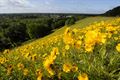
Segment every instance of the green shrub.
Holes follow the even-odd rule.
[[[44,36],[49,32],[50,32],[50,28],[45,24],[39,24],[33,23],[35,24],[29,24],[27,27],[27,33],[28,33],[30,38],[33,39],[34,38],[38,38]]]
[[[75,24],[75,19],[74,18],[70,18],[66,20],[65,25],[69,25],[68,26]]]
[[[25,41],[29,38],[28,37],[26,30],[27,29],[25,24],[19,23],[21,24],[13,24],[9,26],[11,27],[8,27],[5,31],[5,33],[4,33],[7,38],[10,38],[11,41],[16,43]]]

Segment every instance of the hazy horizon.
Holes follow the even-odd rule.
[[[109,10],[120,5],[120,1],[116,0],[110,0],[112,1],[108,0],[0,0],[0,12],[1,14],[6,13],[75,13],[90,14],[99,14],[104,13]]]

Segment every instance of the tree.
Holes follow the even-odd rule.
[[[74,18],[70,18],[66,20],[65,25],[69,25],[68,26],[75,24],[75,19]]]
[[[0,35],[0,51],[7,48],[7,49],[12,47],[12,45],[9,39],[2,35]]]
[[[27,28],[27,32],[29,35],[29,36],[31,39],[36,38],[42,37],[49,33],[51,30],[48,26],[48,25],[42,23],[36,24],[38,23],[32,23],[28,25]]]
[[[27,32],[26,31],[27,29],[25,24],[21,23],[17,24],[11,24],[10,27],[8,27],[5,31],[5,33],[4,33],[7,38],[11,38],[10,39],[14,44],[14,42],[17,43],[25,41],[29,38]]]

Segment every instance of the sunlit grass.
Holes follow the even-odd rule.
[[[13,79],[11,80],[15,79],[24,80],[22,79],[40,80],[89,80],[87,79],[94,80],[115,80],[120,79],[120,49],[120,18],[116,18],[98,17],[92,17],[79,21],[75,24],[71,26],[66,26],[57,30],[53,33],[43,38],[34,41],[30,43],[24,44],[24,45],[12,50],[5,50],[0,56],[0,75],[1,79],[6,79],[4,80]]]

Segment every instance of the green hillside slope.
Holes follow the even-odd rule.
[[[56,35],[61,34],[65,31],[66,27],[75,28],[83,28],[93,23],[103,21],[110,21],[115,19],[115,17],[88,17],[86,18],[78,21],[73,25],[69,26],[65,26],[59,29],[54,30],[53,34],[52,32],[51,34],[39,39],[36,39],[40,41],[41,40],[45,40],[51,37],[51,36],[55,36]],[[25,42],[24,44],[29,43],[32,41],[28,41],[29,42]],[[33,41],[35,40],[31,40]]]
[[[0,58],[0,80],[119,80],[120,78],[120,18],[104,17],[89,17],[79,21],[75,24],[71,26],[65,26],[59,29],[56,29],[55,32],[49,35],[39,39],[26,43],[23,45],[11,50],[7,49],[3,52],[1,53]]]

